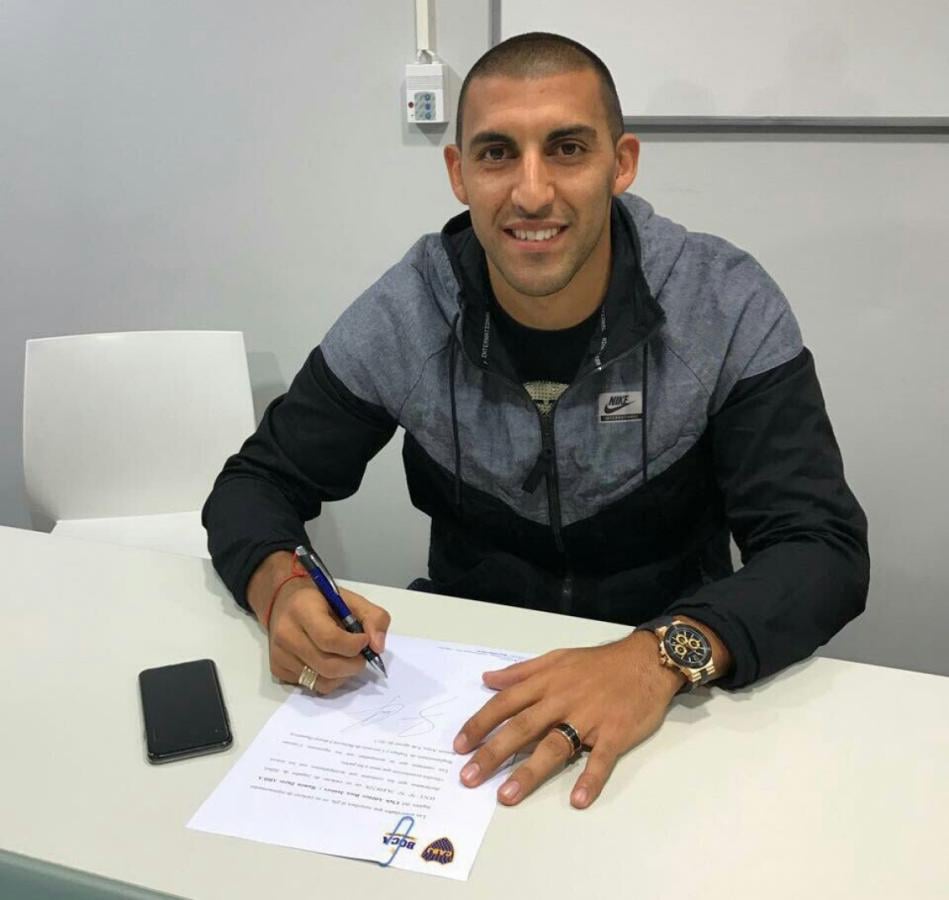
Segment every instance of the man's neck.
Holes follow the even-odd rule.
[[[568,284],[557,293],[539,297],[524,295],[514,289],[488,259],[487,263],[490,282],[496,298],[502,309],[512,318],[523,325],[540,330],[560,330],[572,327],[586,320],[601,304],[608,288],[611,270],[611,251],[610,230],[608,225],[604,236],[585,263]]]

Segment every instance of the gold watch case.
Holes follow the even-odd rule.
[[[685,688],[693,688],[709,680],[715,673],[711,644],[703,632],[692,624],[677,619],[654,630],[659,642],[659,653],[661,665],[681,671],[689,681]]]

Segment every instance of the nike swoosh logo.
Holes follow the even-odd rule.
[[[604,406],[603,413],[607,415],[614,413],[632,404],[632,401],[623,397],[618,403],[611,400]]]

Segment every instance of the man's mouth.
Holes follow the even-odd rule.
[[[526,243],[543,244],[554,240],[566,230],[566,226],[555,227],[537,230],[513,229],[504,229],[505,233],[520,243]]]

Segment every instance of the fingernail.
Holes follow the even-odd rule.
[[[464,733],[459,733],[454,740],[453,745],[454,750],[459,753],[463,753],[468,752],[469,747],[468,740]]]
[[[480,765],[472,762],[467,764],[461,771],[461,780],[469,784],[475,780],[480,772]]]
[[[585,788],[582,787],[577,789],[573,792],[572,801],[575,806],[584,807],[587,805],[589,797],[589,791]]]
[[[512,780],[505,783],[501,788],[499,792],[500,795],[505,801],[512,802],[516,800],[520,792],[520,786],[517,782]]]

